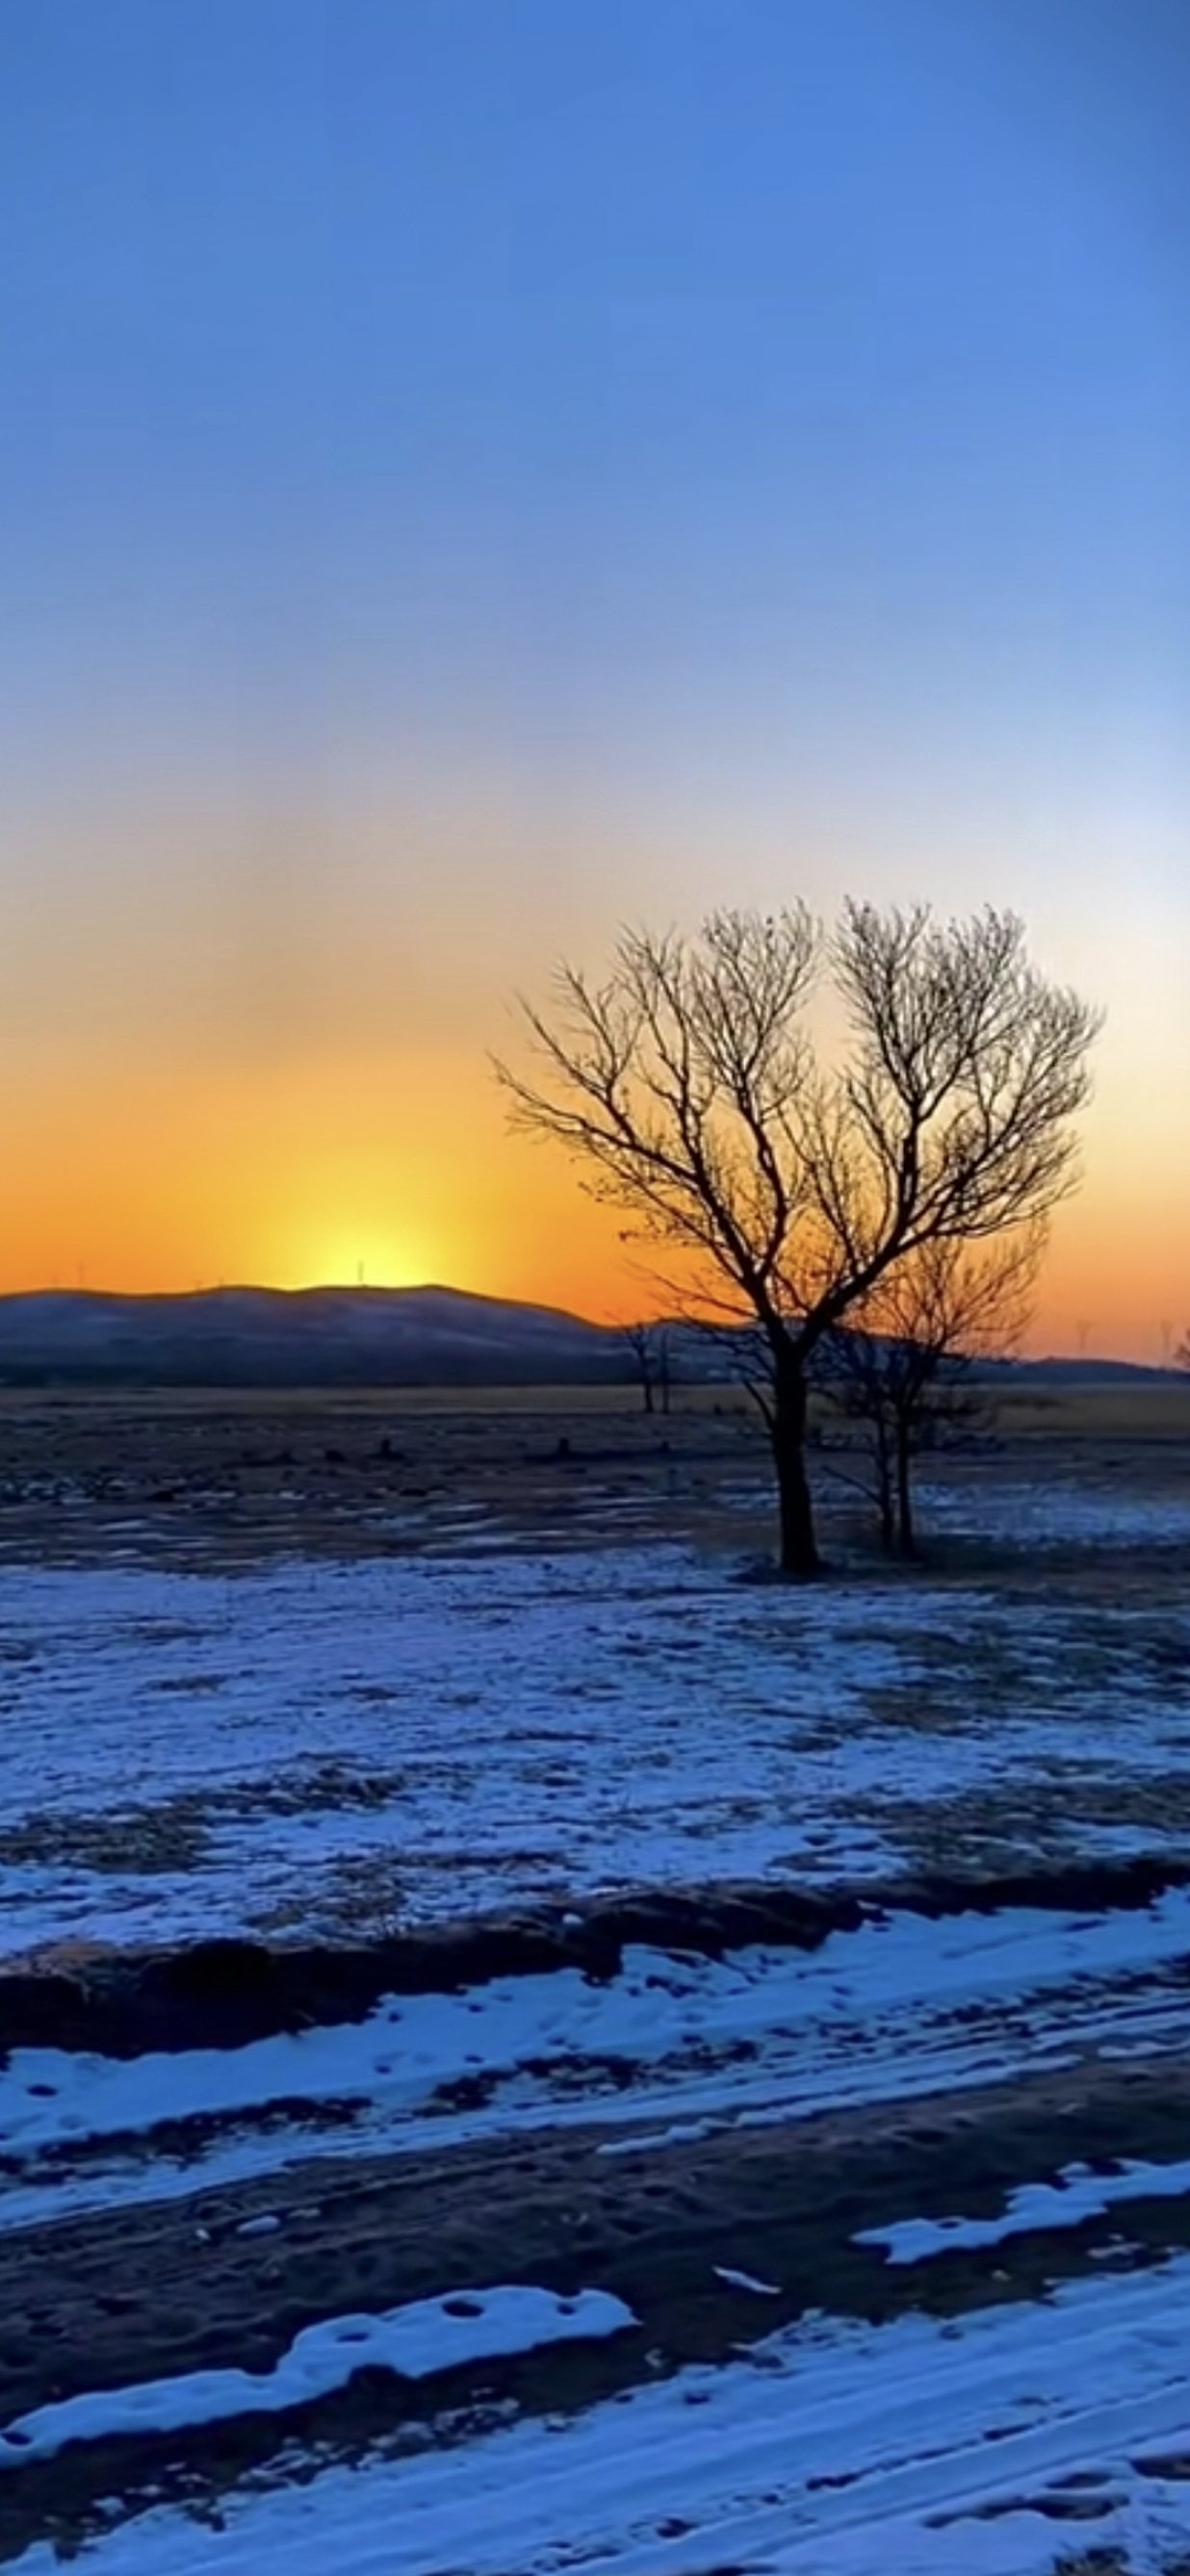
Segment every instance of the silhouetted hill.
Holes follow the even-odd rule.
[[[0,1385],[212,1386],[492,1386],[630,1383],[637,1371],[620,1332],[559,1310],[436,1286],[404,1289],[322,1288],[294,1291],[247,1287],[158,1296],[55,1290],[0,1297]],[[1053,1386],[1172,1381],[1173,1372],[1082,1358],[1009,1363],[991,1373]],[[677,1326],[679,1375],[688,1379],[730,1374],[716,1367],[712,1335]]]
[[[1066,1358],[1050,1357],[985,1363],[980,1372],[981,1378],[1020,1379],[1058,1389],[1062,1387],[1125,1385],[1190,1385],[1185,1372],[1174,1367],[1087,1356]]]
[[[295,1291],[231,1287],[189,1294],[146,1296],[54,1291],[0,1298],[0,1382],[153,1385],[460,1385],[589,1382],[631,1376],[631,1363],[618,1333],[558,1311],[433,1286],[409,1289],[323,1288]]]

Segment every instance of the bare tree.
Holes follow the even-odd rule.
[[[751,1322],[766,1356],[768,1418],[778,1485],[783,1570],[811,1574],[819,1564],[806,1459],[808,1376],[819,1345],[895,1266],[933,1243],[985,1242],[1055,1206],[1075,1180],[1074,1119],[1088,1093],[1087,1055],[1097,1017],[1074,993],[1047,982],[1029,962],[1019,920],[990,909],[965,922],[937,923],[925,907],[902,913],[849,903],[829,942],[802,905],[772,916],[730,910],[712,915],[697,938],[625,931],[602,984],[563,966],[550,1013],[524,1006],[536,1068],[497,1067],[520,1125],[564,1144],[585,1168],[587,1187],[625,1212],[632,1232],[668,1248],[707,1312]],[[820,1067],[806,1025],[808,999],[821,969],[829,971],[850,1026],[839,1069]]]
[[[1047,1238],[1043,1221],[1020,1228],[980,1253],[954,1241],[936,1240],[893,1267],[853,1316],[822,1344],[818,1379],[844,1417],[862,1427],[883,1545],[909,1559],[918,1553],[912,1478],[921,1449],[974,1424],[983,1411],[970,1383],[979,1362],[1007,1356],[1020,1344]]]
[[[658,1393],[664,1397],[667,1392],[664,1371],[664,1329],[652,1321],[626,1323],[622,1328],[622,1337],[633,1360],[641,1390],[644,1411],[650,1415],[656,1412]],[[663,1401],[662,1410],[668,1410],[668,1403]]]
[[[674,1331],[667,1322],[657,1326],[657,1373],[662,1415],[667,1417],[671,1414],[673,1390],[678,1377]]]

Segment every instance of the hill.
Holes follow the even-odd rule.
[[[54,1291],[0,1297],[0,1384],[223,1385],[497,1385],[605,1382],[632,1376],[631,1362],[617,1331],[555,1310],[430,1286],[407,1289],[321,1288],[293,1291],[237,1286],[187,1294],[146,1296]]]
[[[630,1383],[636,1366],[619,1330],[555,1309],[433,1285],[406,1289],[324,1288],[291,1291],[246,1286],[182,1294],[144,1295],[55,1290],[0,1296],[0,1386],[172,1387],[499,1386]],[[1174,1372],[1089,1358],[1004,1362],[991,1374],[1059,1386],[1173,1381]],[[679,1371],[686,1380],[717,1376],[711,1336],[677,1326],[684,1341]]]

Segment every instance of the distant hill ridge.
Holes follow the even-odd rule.
[[[554,1308],[435,1285],[404,1288],[326,1287],[292,1290],[245,1286],[153,1295],[57,1289],[0,1296],[0,1385],[202,1386],[501,1386],[629,1383],[636,1367],[620,1330]],[[1055,1383],[1172,1382],[1176,1373],[1121,1361],[1087,1359],[1012,1363],[1013,1373]],[[683,1373],[706,1379],[717,1374],[707,1336],[681,1326]]]
[[[154,1295],[52,1290],[0,1297],[0,1382],[154,1385],[434,1385],[596,1382],[631,1376],[631,1361],[619,1332],[554,1309],[430,1285],[411,1288],[332,1287],[288,1290],[248,1286]]]

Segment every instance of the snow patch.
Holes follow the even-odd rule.
[[[248,2414],[280,2412],[333,2392],[364,2367],[382,2367],[405,2379],[420,2380],[467,2363],[523,2353],[544,2345],[611,2336],[637,2324],[631,2309],[609,2293],[585,2290],[568,2299],[536,2287],[513,2285],[438,2297],[375,2315],[361,2314],[319,2323],[302,2331],[271,2372],[256,2375],[236,2368],[214,2369],[74,2397],[44,2406],[14,2421],[0,2436],[0,2469],[14,2469],[59,2452],[67,2443],[173,2431]]]
[[[852,2242],[885,2249],[891,2266],[907,2266],[954,2251],[983,2249],[1018,2235],[1079,2226],[1124,2202],[1156,2198],[1178,2198],[1190,2191],[1190,2160],[1160,2166],[1128,2159],[1118,2173],[1104,2174],[1078,2164],[1064,2168],[1056,2183],[1030,2183],[1012,2192],[1003,2215],[988,2219],[950,2217],[940,2220],[913,2219],[858,2232]]]
[[[713,2269],[717,2277],[728,2286],[766,2297],[780,2296],[780,2286],[763,2281],[747,2273],[728,2266],[714,2265]]]

